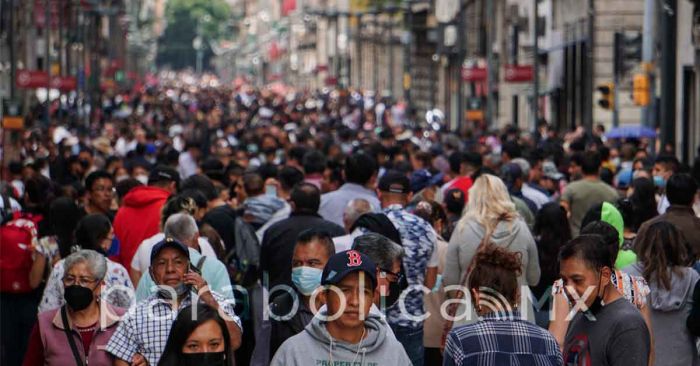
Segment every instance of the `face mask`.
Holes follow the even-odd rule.
[[[309,267],[296,267],[292,269],[292,281],[295,286],[303,295],[308,296],[312,294],[314,290],[320,286],[323,271],[320,269]]]
[[[175,290],[176,296],[181,297],[185,295],[189,290],[189,286],[184,284],[185,283],[181,283],[179,284],[173,288]],[[157,293],[158,297],[159,297],[163,299],[170,300],[172,296],[171,295],[171,289],[169,288],[159,288]]]
[[[402,291],[402,287],[400,283],[398,281],[396,282],[389,282],[388,290],[389,292],[387,296],[385,296],[385,302],[384,304],[387,308],[393,306],[398,300],[400,296]]]
[[[611,159],[612,164],[616,167],[619,167],[621,162],[621,159],[618,157]]]
[[[82,168],[86,169],[90,166],[90,162],[87,160],[83,159],[79,161],[79,162]]]
[[[661,188],[665,188],[665,185],[666,183],[663,177],[661,176],[655,176],[653,177],[654,185],[657,187]]]
[[[68,306],[74,311],[80,311],[86,309],[92,302],[94,298],[93,291],[92,289],[75,284],[67,287],[64,290],[64,298]]]
[[[130,178],[130,176],[128,175],[120,175],[115,177],[115,182],[120,182]]]
[[[600,291],[601,291],[602,275],[602,271],[599,275],[599,282],[597,291],[596,296],[592,304],[588,308],[588,310],[583,314],[590,320],[595,320],[595,315],[599,313],[603,306],[603,297]]]
[[[190,366],[221,366],[225,365],[226,359],[225,352],[221,352],[201,353],[183,353],[182,356],[185,365]]]
[[[134,178],[143,184],[146,185],[148,184],[148,176],[146,175],[138,175]]]

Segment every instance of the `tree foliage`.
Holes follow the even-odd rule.
[[[231,9],[225,0],[168,0],[166,8],[166,28],[158,43],[158,53],[156,61],[158,66],[168,65],[175,70],[194,66],[196,61],[196,52],[193,47],[193,41],[197,35],[198,31],[201,32],[204,56],[203,63],[205,70],[213,53],[209,45],[209,41],[222,38],[226,30],[226,25],[231,16]]]

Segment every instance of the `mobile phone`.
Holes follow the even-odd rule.
[[[274,185],[266,185],[265,191],[266,195],[276,197],[277,195],[277,187]]]

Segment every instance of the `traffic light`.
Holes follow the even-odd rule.
[[[614,108],[614,90],[615,86],[613,82],[609,82],[598,85],[597,90],[601,93],[601,97],[598,101],[598,104],[601,108],[610,110]]]
[[[641,61],[642,53],[642,34],[639,32],[615,32],[614,37],[614,71],[615,75],[621,76],[633,69],[636,64]]]
[[[650,86],[648,74],[640,73],[634,75],[633,82],[633,100],[635,105],[642,106],[647,106],[650,102]]]

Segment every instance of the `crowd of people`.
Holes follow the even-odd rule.
[[[349,90],[298,91],[291,89],[216,86],[184,82],[177,75],[135,91],[106,96],[87,124],[65,103],[52,106],[49,126],[35,113],[27,117],[34,127],[5,138],[0,207],[0,363],[4,365],[438,365],[700,365],[700,193],[700,159],[690,166],[667,151],[658,151],[650,139],[607,139],[603,127],[557,131],[542,120],[532,132],[509,126],[491,131],[476,123],[452,132],[439,120],[423,121],[389,98],[374,98]]]

